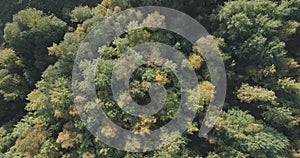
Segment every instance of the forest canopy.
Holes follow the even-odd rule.
[[[300,157],[300,9],[300,0],[234,0],[230,1],[216,0],[149,0],[145,1],[129,0],[77,0],[73,1],[1,0],[0,18],[0,157],[57,158],[57,157],[70,158],[76,157],[89,158],[105,157],[124,158],[160,157],[165,158],[198,158],[257,157],[261,158],[272,157]],[[196,88],[200,95],[195,95],[200,102],[193,106],[198,109],[195,117],[183,134],[170,144],[154,151],[140,152],[130,152],[116,149],[106,144],[88,130],[79,114],[81,110],[91,111],[97,108],[102,108],[113,123],[127,130],[146,135],[170,122],[176,114],[181,102],[181,94],[180,81],[172,70],[151,62],[144,63],[135,70],[130,77],[129,84],[130,95],[138,105],[145,105],[151,101],[150,93],[152,84],[156,83],[165,88],[166,96],[163,108],[157,113],[149,117],[131,115],[119,107],[129,99],[121,95],[120,100],[116,101],[111,90],[112,73],[122,55],[131,48],[149,42],[159,42],[170,46],[183,54],[195,72],[197,80]],[[203,122],[211,101],[214,97],[217,89],[211,80],[211,76],[206,60],[202,54],[204,50],[198,49],[184,37],[164,29],[148,28],[140,28],[137,21],[131,21],[130,17],[118,17],[118,23],[111,24],[111,28],[121,26],[122,22],[128,21],[127,32],[119,36],[105,46],[96,48],[101,57],[96,65],[95,84],[97,98],[97,104],[90,103],[86,109],[79,109],[76,103],[86,102],[87,97],[83,95],[74,95],[72,82],[74,61],[82,43],[92,29],[107,18],[124,10],[143,6],[160,6],[175,9],[189,15],[204,26],[211,36],[196,40],[207,44],[207,48],[214,48],[208,40],[215,41],[225,66],[227,81],[225,105],[215,125],[209,133],[203,137],[198,137],[198,133]],[[131,12],[143,22],[162,26],[166,24],[165,17],[159,11],[146,15],[141,15],[137,12]],[[78,66],[82,71],[82,79],[88,74],[93,63],[83,60]],[[161,62],[163,57],[158,48],[152,48],[148,57],[157,62]],[[98,130],[107,137],[117,137],[117,133],[112,126]],[[124,77],[130,65],[125,65],[118,73],[120,79]],[[86,91],[91,84],[84,82],[75,85]],[[159,139],[176,137],[175,133],[167,133]],[[133,146],[128,145],[127,149],[139,146],[140,142],[133,142]],[[170,67],[176,67],[176,64],[169,62]],[[137,55],[131,58],[143,58]]]

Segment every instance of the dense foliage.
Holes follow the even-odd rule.
[[[123,157],[127,158],[158,157],[166,158],[181,157],[207,157],[211,158],[226,157],[300,157],[300,44],[300,0],[284,0],[280,1],[260,0],[209,1],[189,0],[151,0],[147,1],[125,0],[104,0],[96,6],[97,1],[46,1],[2,1],[0,14],[7,14],[7,18],[0,19],[0,27],[3,34],[0,57],[0,157],[26,157],[30,158],[57,157],[81,157],[85,158],[102,157]],[[146,28],[136,29],[132,26],[128,26],[128,32],[117,38],[107,46],[99,48],[102,57],[97,66],[95,81],[99,105],[92,105],[90,110],[100,105],[112,121],[125,129],[140,133],[147,133],[162,126],[172,119],[178,108],[180,100],[180,83],[171,70],[149,62],[135,70],[130,80],[130,92],[135,101],[143,105],[150,101],[148,90],[155,81],[166,88],[167,96],[163,109],[151,117],[136,117],[128,114],[119,108],[110,91],[111,72],[118,58],[130,48],[143,43],[156,41],[169,45],[182,52],[195,70],[199,82],[198,86],[200,95],[197,116],[182,136],[167,146],[155,151],[139,153],[121,151],[108,146],[89,132],[79,117],[74,101],[79,102],[86,100],[84,96],[73,96],[72,87],[72,72],[74,60],[80,44],[92,28],[108,16],[126,9],[144,5],[156,5],[174,8],[189,14],[203,24],[212,35],[206,38],[215,39],[222,54],[227,73],[228,83],[225,106],[221,115],[212,131],[202,139],[197,136],[210,100],[214,97],[214,86],[211,82],[207,66],[199,50],[185,39],[174,33],[161,29]],[[164,24],[164,17],[158,12],[144,16],[143,22]],[[162,55],[154,47],[149,56],[159,63]],[[115,137],[114,129],[106,128],[100,131],[108,137]],[[83,74],[89,73],[90,62],[81,62],[79,67],[84,70]],[[119,73],[120,77],[127,71],[125,66]],[[81,88],[87,88],[88,84],[80,83]],[[128,20],[127,17],[120,17],[121,20]],[[165,137],[173,137],[171,133]]]

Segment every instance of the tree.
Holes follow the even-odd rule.
[[[70,15],[72,23],[73,22],[82,22],[92,17],[92,10],[87,6],[80,6],[78,7],[77,7],[73,10],[72,10]]]
[[[23,113],[24,103],[21,102],[25,99],[26,95],[29,91],[28,87],[23,76],[23,71],[22,71],[24,67],[22,63],[21,64],[21,60],[16,54],[16,52],[11,49],[1,49],[0,52],[1,55],[0,60],[0,99],[1,97],[0,104],[0,108],[2,109],[0,113],[0,124],[1,124],[12,119],[13,118],[18,118],[13,115],[19,115],[21,111]]]
[[[227,2],[223,6],[216,9],[214,14],[211,15],[211,20],[215,22],[216,30],[215,35],[224,38],[225,43],[221,48],[230,58],[227,63],[228,67],[227,70],[230,74],[229,79],[229,91],[233,92],[228,102],[232,105],[235,105],[241,109],[249,111],[256,119],[264,122],[267,129],[276,128],[281,136],[288,138],[294,148],[299,149],[299,138],[292,133],[298,132],[299,124],[299,96],[296,91],[299,80],[299,66],[298,62],[295,58],[295,50],[291,49],[293,43],[291,39],[295,38],[299,24],[298,16],[292,16],[299,11],[299,0],[291,1],[252,1],[238,0]],[[260,139],[266,139],[268,136],[259,135]],[[279,136],[270,130],[272,136]],[[232,109],[228,105],[227,109]],[[272,154],[279,155],[277,152]]]
[[[41,11],[34,9],[27,9],[18,12],[13,18],[13,23],[7,23],[4,32],[4,39],[18,54],[21,58],[22,62],[25,66],[25,75],[29,83],[34,84],[39,78],[41,73],[48,65],[53,63],[56,59],[47,55],[47,47],[51,45],[54,42],[60,41],[65,31],[66,23],[62,21],[53,15],[47,16]]]
[[[243,157],[249,156],[254,157],[286,157],[284,149],[285,150],[289,142],[287,138],[274,129],[264,125],[264,124],[259,121],[255,121],[255,118],[246,112],[240,110],[236,110],[232,109],[227,112],[222,114],[222,116],[218,122],[215,129],[213,136],[216,140],[212,143],[215,143],[217,149],[214,150],[221,152],[223,156],[231,156],[232,152],[230,155],[223,153],[227,151],[238,153],[237,155],[244,155]]]

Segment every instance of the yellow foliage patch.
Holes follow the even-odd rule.
[[[189,58],[189,61],[191,65],[194,69],[199,69],[202,65],[204,61],[202,57],[201,56],[196,54],[192,54]]]
[[[164,85],[170,82],[168,78],[167,79],[167,74],[159,70],[157,70],[154,75],[155,80],[159,83],[159,84]]]

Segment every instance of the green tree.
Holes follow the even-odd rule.
[[[282,139],[290,138],[292,148],[299,149],[299,137],[295,135],[299,130],[299,95],[296,90],[299,80],[299,66],[293,47],[293,41],[296,36],[299,25],[299,18],[295,15],[299,10],[299,1],[271,1],[267,0],[259,1],[254,1],[239,0],[227,2],[222,6],[215,10],[215,13],[211,15],[211,19],[214,23],[216,31],[215,35],[224,39],[225,43],[221,48],[230,58],[226,63],[229,76],[229,91],[233,92],[231,96],[229,93],[228,100],[230,105],[235,105],[244,110],[248,110],[256,119],[264,122],[265,129],[268,129],[269,136],[260,134],[254,138],[266,139],[270,136],[280,136],[269,129],[275,128],[279,131],[282,142],[273,143],[277,145],[281,144],[281,152],[273,152],[280,148],[274,146],[272,150],[273,157],[281,154],[278,153],[289,153],[289,155],[281,155],[283,157],[292,155],[292,153],[283,147],[283,141]],[[262,155],[268,156],[269,152]],[[227,109],[232,109],[229,105]],[[248,152],[246,153],[251,155],[253,154]]]
[[[1,124],[12,119],[13,118],[18,118],[13,115],[19,115],[21,111],[22,112],[23,112],[24,104],[23,102],[26,96],[26,95],[29,91],[28,87],[22,74],[23,74],[23,69],[24,67],[22,63],[21,64],[21,60],[16,54],[16,52],[11,49],[1,49],[0,52],[1,55],[0,60],[0,99],[0,106],[1,110],[0,115],[0,124]]]
[[[92,10],[87,6],[80,6],[78,7],[77,7],[73,10],[72,10],[70,14],[71,20],[73,22],[82,22],[92,17]]]
[[[215,137],[216,141],[212,142],[216,144],[216,148],[215,150],[221,153],[222,157],[226,155],[231,157],[234,152],[237,153],[234,155],[241,155],[241,157],[247,157],[247,155],[254,157],[286,157],[285,150],[289,142],[287,138],[276,130],[265,125],[259,121],[255,121],[255,118],[246,112],[240,110],[236,110],[232,109],[225,113],[223,113],[215,128],[213,136]],[[223,152],[230,152],[230,154],[226,154]]]
[[[55,61],[55,57],[48,56],[47,51],[47,47],[51,45],[54,42],[60,41],[64,33],[66,27],[66,23],[57,18],[53,15],[47,16],[41,11],[34,9],[27,9],[18,12],[13,18],[13,23],[7,23],[4,32],[4,40],[17,52],[25,66],[25,75],[29,83],[34,84],[39,78],[41,73],[47,66]]]

